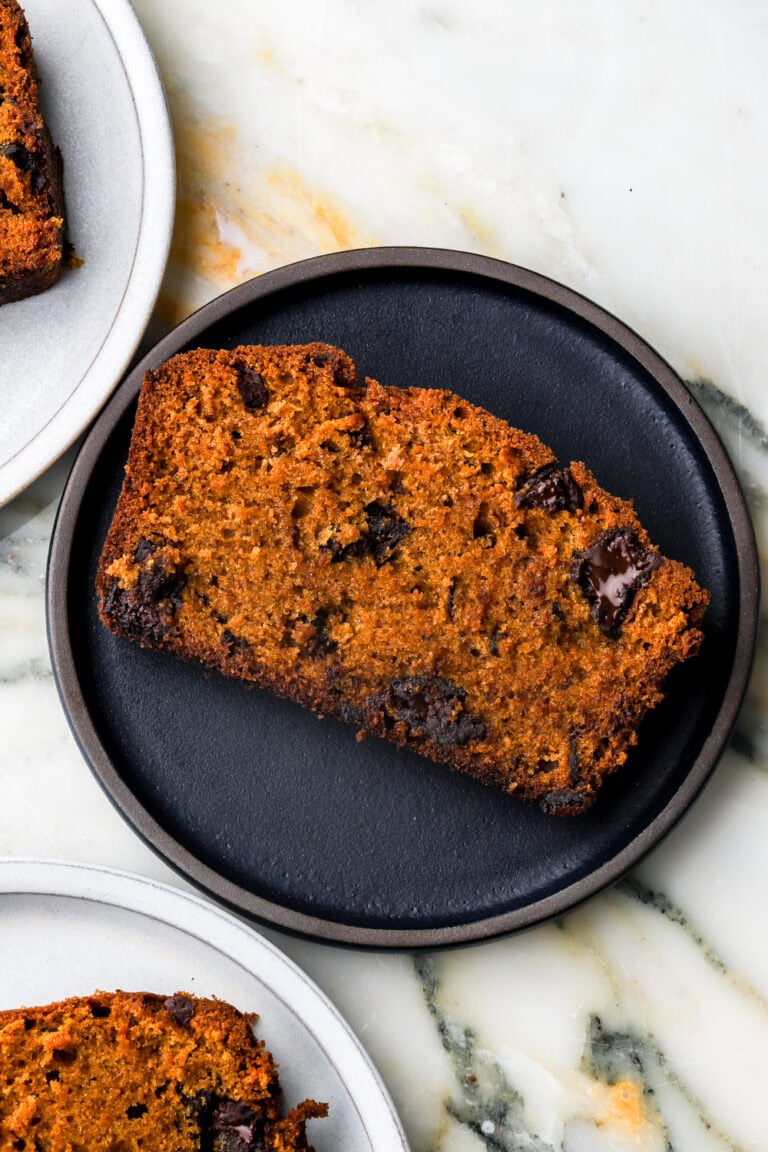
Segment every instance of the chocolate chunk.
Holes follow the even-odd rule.
[[[0,153],[12,161],[19,170],[30,175],[31,186],[33,193],[38,194],[45,190],[48,183],[47,177],[43,169],[43,158],[41,154],[30,150],[20,143],[14,142],[0,146]]]
[[[269,395],[265,382],[261,375],[250,367],[238,361],[233,366],[237,374],[237,386],[244,404],[248,410],[255,411],[263,408],[268,404]]]
[[[229,647],[231,656],[238,652],[244,654],[250,652],[252,647],[251,643],[243,637],[237,635],[225,628],[222,633],[222,641]]]
[[[365,511],[368,523],[368,548],[377,566],[381,566],[387,560],[391,558],[391,554],[400,542],[411,533],[412,529],[404,520],[395,513],[391,506],[384,506],[375,501],[366,506]]]
[[[538,803],[544,812],[551,815],[575,813],[582,810],[587,806],[588,802],[584,794],[573,789],[562,789],[546,794]]]
[[[188,997],[181,995],[176,995],[164,1001],[164,1007],[178,1024],[183,1027],[188,1027],[195,1012],[195,1004],[193,1000]]]
[[[5,192],[0,188],[0,209],[9,210],[13,215],[17,215],[21,214],[21,210],[13,203],[9,200]],[[1,98],[0,103],[2,103]]]
[[[397,720],[408,724],[414,735],[425,737],[444,747],[462,746],[472,740],[483,739],[487,736],[487,728],[465,706],[466,690],[444,678],[424,674],[392,681],[388,691],[381,699],[371,703],[382,703],[386,711]]]
[[[140,565],[139,577],[132,588],[121,588],[117,580],[112,584],[105,598],[104,611],[124,634],[135,639],[161,643],[171,630],[175,613],[182,603],[182,594],[186,584],[184,566],[173,561],[161,551],[163,545],[141,537],[134,552],[134,561]]]
[[[209,1127],[216,1104],[215,1094],[201,1092],[192,1097],[182,1097],[182,1104],[185,1115],[191,1122],[199,1126],[202,1131]]]
[[[148,1109],[146,1105],[142,1103],[128,1106],[126,1110],[126,1115],[128,1119],[136,1119],[140,1118],[147,1113]]]
[[[498,648],[498,641],[500,634],[500,630],[498,626],[494,625],[491,631],[489,639],[489,650],[491,655],[498,656],[499,649]]]
[[[303,613],[294,618],[288,617],[285,623],[285,631],[282,643],[283,647],[301,647],[303,655],[311,659],[322,658],[336,651],[339,644],[331,638],[327,632],[330,615],[328,609],[320,608],[315,614],[311,620]],[[298,639],[294,634],[295,627],[309,624],[315,633],[307,639]]]
[[[553,601],[552,608],[553,615],[561,622],[566,622],[566,616],[560,605],[557,601]]]
[[[534,474],[524,477],[514,499],[515,507],[522,509],[539,509],[549,512],[564,511],[575,511],[583,506],[583,497],[580,487],[573,478],[569,468],[561,469],[557,461],[540,467]]]
[[[153,559],[152,564],[146,564],[140,571],[136,587],[138,598],[146,602],[159,603],[166,600],[170,601],[174,608],[180,607],[182,602],[182,592],[186,585],[186,577],[182,567],[160,556]]]
[[[322,546],[332,552],[332,563],[371,555],[378,568],[391,559],[398,544],[411,533],[412,529],[393,509],[391,505],[385,506],[374,500],[364,508],[368,525],[357,541],[341,547],[334,541]]]
[[[263,1147],[263,1125],[260,1117],[245,1104],[230,1100],[225,1100],[219,1104],[213,1115],[212,1124],[213,1146],[214,1152],[252,1152]]]
[[[134,552],[134,561],[137,563],[142,563],[157,551],[157,544],[143,536],[139,541]]]
[[[632,605],[637,591],[648,583],[652,574],[664,561],[660,555],[642,545],[636,533],[630,528],[618,528],[601,534],[589,550],[574,554],[571,577],[582,589],[592,608],[592,615],[603,632],[614,639],[621,635],[621,627]]]
[[[17,28],[14,39],[17,48],[21,51],[24,56],[29,52],[30,46],[30,39],[28,29],[23,22]]]
[[[340,387],[352,387],[359,381],[356,371],[351,367],[346,359],[333,352],[315,353],[311,358],[314,365],[321,368],[333,365],[334,383]]]
[[[13,142],[0,146],[0,153],[12,161],[19,170],[29,174],[39,163],[39,158],[35,155],[22,144],[17,142]]]
[[[310,657],[319,658],[332,654],[338,647],[338,643],[327,634],[329,615],[328,611],[324,609],[319,609],[310,623],[315,630],[315,636],[306,644],[306,652]]]
[[[169,634],[172,622],[170,616],[160,605],[134,597],[129,590],[121,588],[115,580],[107,592],[104,603],[104,610],[122,634],[130,638],[157,644],[161,643]]]

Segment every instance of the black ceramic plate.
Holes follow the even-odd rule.
[[[700,409],[667,364],[619,321],[560,285],[513,266],[468,254],[407,248],[367,250],[318,258],[267,274],[214,301],[171,333],[128,377],[97,421],[77,458],[63,498],[51,548],[48,593],[49,636],[58,687],[80,746],[111,799],[144,839],[188,878],[236,909],[277,926],[327,939],[376,946],[432,946],[498,935],[560,913],[619,878],[672,827],[702,788],[725,743],[746,685],[753,649],[758,593],[755,545],[741,492],[720,443]],[[183,348],[317,341],[337,344],[351,354],[360,370],[390,384],[447,387],[524,429],[536,432],[563,460],[584,459],[606,489],[634,500],[640,517],[660,550],[691,565],[712,595],[702,653],[671,676],[667,700],[645,721],[627,766],[607,783],[594,809],[579,817],[557,818],[373,738],[357,744],[353,730],[265,694],[113,637],[97,620],[94,585],[97,560],[120,489],[141,375]]]

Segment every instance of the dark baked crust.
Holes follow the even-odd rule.
[[[0,1067],[4,1081],[0,1099],[0,1148],[87,1148],[92,1152],[144,1146],[158,1152],[250,1152],[291,1152],[306,1149],[305,1120],[326,1115],[327,1107],[309,1100],[283,1116],[276,1064],[252,1031],[255,1017],[244,1015],[228,1004],[179,993],[171,997],[145,993],[96,993],[90,997],[74,998],[45,1006],[0,1012]]]
[[[661,699],[661,686],[672,665],[696,652],[702,637],[699,626],[708,598],[685,566],[657,555],[630,504],[603,491],[582,463],[562,468],[542,443],[449,392],[359,384],[353,363],[339,350],[318,344],[298,347],[200,350],[176,357],[144,380],[122,494],[103,549],[97,580],[101,618],[114,633],[198,662],[350,723],[519,796],[539,800],[546,811],[572,813],[590,806],[605,775],[622,764],[644,713]]]
[[[38,86],[29,31],[23,11],[16,0],[0,0],[0,305],[19,300],[52,287],[61,275],[65,252],[64,202],[61,157],[54,145],[40,112]]]

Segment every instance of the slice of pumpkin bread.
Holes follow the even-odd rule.
[[[52,142],[40,110],[38,87],[28,26],[22,9],[16,0],[0,0],[0,305],[39,293],[53,286],[60,277],[64,259],[64,206],[60,157]]]
[[[538,799],[547,811],[573,813],[589,807],[604,777],[623,763],[643,715],[662,699],[661,685],[672,666],[695,653],[703,637],[698,627],[708,600],[688,568],[655,552],[630,503],[605,493],[581,462],[562,467],[540,441],[447,391],[396,388],[359,380],[350,358],[331,346],[317,345],[186,352],[145,376],[124,486],[103,550],[97,580],[101,618],[117,634],[207,665],[339,718],[521,797]]]
[[[290,1152],[307,1149],[305,1120],[326,1115],[327,1106],[309,1101],[283,1116],[276,1064],[252,1030],[253,1019],[222,1002],[178,994],[168,998],[152,994],[116,992],[71,999],[47,1006],[0,1012],[0,1149],[28,1152],[142,1152]]]

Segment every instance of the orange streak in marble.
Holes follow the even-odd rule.
[[[244,150],[235,125],[215,116],[201,115],[177,105],[173,115],[177,157],[177,211],[169,271],[158,305],[159,314],[168,322],[176,322],[221,290],[274,267],[317,254],[364,246],[375,242],[372,237],[361,232],[341,206],[328,194],[311,186],[294,166],[282,163],[260,168]]]

